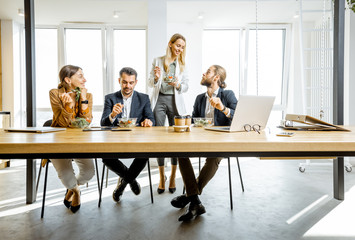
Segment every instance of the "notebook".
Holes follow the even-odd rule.
[[[292,130],[309,130],[328,131],[350,131],[350,130],[339,126],[328,123],[316,118],[312,117],[308,115],[290,114],[286,114],[285,121],[287,121],[291,123],[291,125],[289,125],[279,126],[282,128]]]
[[[248,124],[252,126],[256,124],[260,126],[262,131],[265,127],[269,118],[273,105],[275,98],[274,96],[262,96],[240,95],[234,114],[232,121],[231,126],[225,127],[214,126],[204,128],[207,130],[218,131],[231,132],[244,131],[244,125]]]
[[[39,133],[55,132],[58,131],[65,131],[66,129],[66,128],[48,127],[30,127],[18,128],[13,127],[9,128],[5,128],[4,130],[10,132],[22,132]]]

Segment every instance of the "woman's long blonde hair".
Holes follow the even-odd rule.
[[[180,68],[180,72],[183,72],[185,68],[185,64],[186,46],[186,41],[185,37],[180,34],[176,33],[170,39],[169,43],[171,43],[171,44],[175,43],[178,39],[182,39],[185,43],[185,47],[182,53],[178,56],[178,60]],[[169,60],[173,59],[172,58],[172,53],[169,44],[168,45],[166,51],[166,55],[164,61],[164,69],[167,74],[169,71]]]

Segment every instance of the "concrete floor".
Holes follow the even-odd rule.
[[[58,179],[51,164],[49,172],[49,179],[44,220],[40,218],[43,183],[42,177],[36,204],[25,205],[25,171],[24,160],[12,161],[12,167],[0,171],[0,239],[152,239],[156,240],[165,239],[281,239],[339,239],[355,239],[355,171],[345,174],[345,184],[346,192],[345,201],[333,200],[332,166],[314,166],[307,168],[305,173],[298,172],[298,161],[262,161],[252,158],[240,159],[245,187],[245,193],[241,191],[235,159],[232,159],[233,192],[234,210],[230,209],[229,198],[227,161],[223,160],[215,177],[205,189],[201,199],[208,212],[189,223],[181,223],[176,220],[185,210],[174,209],[170,204],[170,200],[182,192],[182,180],[178,174],[177,185],[178,189],[175,194],[165,193],[161,195],[156,194],[158,179],[158,168],[152,168],[154,187],[154,204],[151,203],[146,169],[143,171],[138,180],[142,187],[142,193],[137,197],[127,188],[120,203],[114,203],[111,196],[118,178],[111,172],[109,176],[109,186],[103,192],[104,197],[101,208],[97,207],[98,194],[95,176],[89,184],[89,188],[82,186],[82,207],[76,214],[72,214],[62,203],[65,190]],[[100,171],[103,164],[99,161]],[[195,168],[199,167],[196,161]]]

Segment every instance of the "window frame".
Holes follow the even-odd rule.
[[[101,31],[102,50],[102,54],[103,84],[103,96],[118,90],[114,88],[113,79],[118,78],[114,74],[114,68],[113,64],[114,56],[113,49],[114,43],[113,34],[114,30],[145,30],[146,44],[147,45],[147,26],[124,26],[100,24],[61,24],[59,25],[37,25],[36,29],[57,29],[57,40],[58,62],[57,71],[59,72],[60,68],[66,64],[66,60],[67,58],[65,50],[66,46],[66,29],[95,29]],[[24,97],[26,83],[24,74],[25,72],[25,68],[24,57],[21,56],[21,84],[20,95]],[[20,36],[21,40],[20,51],[23,56],[24,52],[24,25],[21,25],[22,30]],[[23,119],[20,120],[23,124],[25,121],[25,99],[21,99],[21,110]],[[93,107],[93,111],[102,113],[103,105],[98,105],[94,103]],[[40,108],[36,107],[36,111],[45,112],[51,112],[52,108]],[[147,56],[147,49],[146,51],[145,66],[148,67]],[[148,92],[148,86],[146,86],[146,92]]]
[[[283,58],[282,75],[281,98],[281,104],[274,104],[272,111],[282,111],[282,117],[284,117],[287,108],[288,98],[288,87],[290,78],[291,50],[291,33],[292,35],[291,28],[291,24],[258,24],[258,30],[284,30],[283,41]],[[248,26],[244,28],[244,48],[245,50],[242,65],[247,66],[248,60],[249,38],[249,31],[257,29],[254,24]],[[242,80],[240,84],[240,88],[241,90],[240,94],[246,94],[247,84],[247,73],[248,69],[246,66],[242,72],[243,73]]]

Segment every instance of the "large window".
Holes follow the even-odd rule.
[[[93,94],[93,99],[94,105],[103,105],[103,79],[102,48],[102,44],[101,29],[66,29],[65,34],[65,44],[66,64],[70,64],[79,66],[83,69],[84,75],[87,81],[86,86],[89,92]]]
[[[37,123],[38,125],[42,125],[45,121],[51,119],[52,117],[51,107],[49,99],[49,93],[50,89],[57,87],[58,83],[58,54],[57,33],[57,29],[36,29],[35,33],[36,37],[36,91]]]
[[[248,58],[247,62],[248,68],[246,79],[246,85],[245,94],[256,95],[258,90],[258,95],[267,95],[276,96],[275,104],[280,105],[281,103],[283,81],[283,74],[284,42],[284,34],[285,30],[279,29],[270,30],[258,30],[257,36],[258,40],[256,46],[256,30],[249,30],[248,47]],[[256,70],[256,63],[258,63],[258,66]],[[256,76],[258,73],[258,79]],[[258,62],[256,62],[257,58]]]
[[[227,88],[233,90],[237,95],[239,92],[239,87],[240,63],[239,65],[240,54],[239,50],[240,48],[239,37],[240,31],[238,30],[205,30],[203,33],[203,60],[202,64],[203,68],[202,71],[204,72],[212,65],[219,65],[225,68],[227,73],[226,84],[227,82]]]
[[[259,28],[256,35],[256,29],[243,29],[239,30],[231,29],[205,30],[203,34],[203,72],[211,65],[216,64],[223,66],[227,72],[227,88],[233,90],[237,97],[244,94],[251,95],[264,95],[275,96],[274,110],[271,114],[270,121],[277,122],[282,118],[283,112],[286,108],[287,75],[288,59],[285,60],[286,52],[286,39],[287,27],[265,27]]]
[[[145,93],[146,91],[146,30],[114,30],[114,81],[114,92],[121,88],[118,84],[118,79],[120,70],[124,67],[132,67],[137,71],[138,75],[138,82],[134,90]]]
[[[146,92],[146,31],[141,29],[122,30],[110,27],[82,28],[66,26],[57,28],[40,28],[36,29],[36,90],[37,126],[42,126],[45,121],[52,118],[52,111],[49,98],[49,90],[57,87],[59,82],[58,74],[61,67],[68,64],[79,66],[83,69],[86,80],[87,78],[86,86],[89,92],[93,94],[93,125],[99,125],[104,103],[104,95],[120,90],[117,79],[121,68],[128,66],[134,68],[138,73],[138,83],[136,90],[142,92]]]

